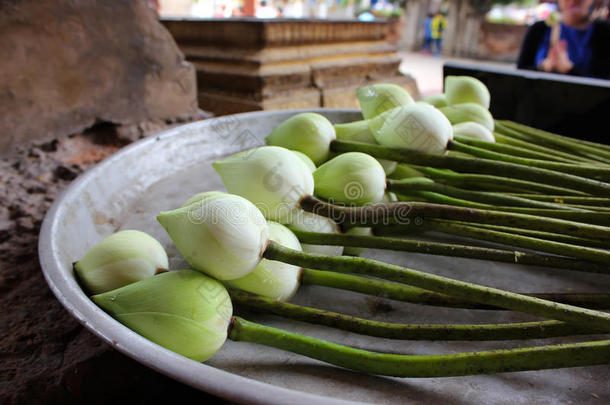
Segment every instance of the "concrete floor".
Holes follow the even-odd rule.
[[[404,74],[409,74],[415,78],[421,95],[426,96],[433,94],[441,93],[443,88],[443,64],[447,61],[451,61],[468,62],[506,68],[515,67],[514,64],[489,61],[485,61],[461,58],[436,57],[429,54],[418,52],[401,52],[402,60],[399,70]]]

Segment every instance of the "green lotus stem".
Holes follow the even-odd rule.
[[[510,233],[519,235],[528,236],[535,238],[565,243],[573,245],[585,246],[602,249],[606,249],[608,245],[606,243],[591,239],[579,238],[559,234],[515,228],[493,225],[483,224],[464,223],[462,224],[481,228],[495,230],[502,232]]]
[[[525,158],[529,158],[557,162],[561,162],[570,164],[574,164],[576,160],[571,160],[566,158],[560,157],[555,154],[537,151],[532,149],[503,143],[489,142],[474,138],[457,135],[454,134],[454,140],[458,141],[459,143],[477,147],[494,152]]]
[[[537,192],[547,194],[578,195],[587,195],[586,193],[561,187],[553,186],[527,181],[496,176],[476,174],[452,173],[442,170],[431,168],[415,166],[415,168],[436,181],[456,186],[465,187],[476,187],[485,191],[494,190],[504,191],[508,190],[516,192]]]
[[[483,260],[541,266],[545,267],[606,274],[610,274],[610,268],[592,263],[551,255],[536,254],[523,252],[481,247],[436,242],[432,242],[380,236],[371,236],[340,234],[331,234],[315,232],[309,232],[291,229],[301,243],[316,245],[334,245],[403,251],[455,257],[462,257]]]
[[[579,145],[587,145],[591,147],[603,149],[610,152],[610,145],[605,144],[561,135],[542,130],[513,121],[507,120],[496,120],[496,123],[513,129],[535,137],[541,135],[546,139],[558,139]]]
[[[606,227],[551,218],[543,218],[531,215],[476,209],[446,205],[421,202],[400,202],[357,207],[345,207],[327,203],[312,196],[305,196],[299,203],[300,207],[306,211],[333,219],[338,223],[344,223],[365,226],[375,226],[386,224],[390,221],[401,222],[408,222],[417,218],[422,219],[434,218],[500,225],[551,232],[580,237],[603,240],[610,240],[610,228]]]
[[[434,220],[429,220],[420,225],[421,228],[439,232],[509,245],[532,249],[539,251],[576,258],[593,262],[608,266],[610,265],[610,252],[606,250],[598,249],[552,241],[504,232],[497,231],[444,221]]]
[[[303,268],[301,281],[302,285],[314,285],[345,290],[378,297],[399,301],[426,305],[468,309],[489,310],[499,310],[504,308],[492,306],[458,298],[403,284],[329,271],[314,270]],[[593,309],[610,309],[610,294],[554,293],[522,293],[525,295],[562,303]]]
[[[509,136],[513,131],[506,127],[502,128],[496,124],[496,131],[493,132],[496,143],[518,147],[523,149],[527,149],[541,153],[552,155],[556,155],[568,163],[573,162],[580,162],[588,164],[600,164],[599,160],[590,159],[582,156],[569,153],[563,150],[559,150],[536,144],[531,143],[520,139],[513,136]],[[498,132],[499,128],[503,133]]]
[[[605,364],[609,362],[610,354],[610,341],[599,341],[488,351],[440,355],[403,355],[374,352],[349,347],[307,336],[250,322],[238,317],[233,317],[229,338],[235,341],[241,341],[261,344],[292,352],[352,370],[373,374],[401,377],[436,377],[468,375],[582,366]]]
[[[595,143],[592,146],[581,142],[577,142],[572,139],[531,127],[510,121],[496,121],[501,125],[522,133],[531,138],[533,143],[541,143],[552,144],[564,148],[576,151],[585,151],[606,160],[610,160],[610,150],[607,150],[607,147],[603,145]]]
[[[408,178],[400,180],[393,180],[389,179],[387,182],[387,190],[401,194],[408,194],[413,191],[429,191],[445,195],[475,202],[498,205],[556,209],[562,209],[574,211],[583,211],[578,209],[574,209],[561,204],[534,200],[497,193],[482,192],[474,191],[437,183],[425,178]]]
[[[571,188],[598,196],[606,197],[610,196],[610,184],[599,181],[546,169],[499,161],[477,158],[466,158],[454,156],[447,156],[411,151],[406,149],[390,148],[375,145],[335,140],[330,145],[332,151],[340,153],[356,151],[366,153],[376,158],[384,159],[411,164],[443,168],[466,172],[496,175],[510,173],[511,177],[558,186]]]
[[[302,267],[334,271],[344,273],[355,273],[382,278],[461,298],[523,312],[539,316],[571,323],[595,330],[610,330],[610,314],[599,311],[563,304],[501,290],[494,288],[456,280],[374,260],[357,257],[313,255],[286,248],[272,241],[264,252],[263,257],[272,260],[277,260]]]
[[[607,207],[610,208],[610,199],[606,198],[591,197],[583,196],[561,195],[543,195],[539,194],[517,193],[510,193],[509,195],[540,201],[553,202],[560,204],[575,204]]]
[[[563,336],[592,334],[596,332],[559,321],[547,321],[495,324],[409,324],[391,323],[369,320],[340,313],[276,301],[272,299],[236,290],[229,290],[232,302],[247,310],[273,314],[288,319],[326,326],[359,334],[390,339],[406,340],[479,341],[531,339],[539,339]]]
[[[572,204],[568,205],[568,206],[579,209],[585,209],[589,210],[602,212],[606,212],[610,213],[610,208],[608,207],[601,207],[591,206],[581,205]]]
[[[593,178],[606,181],[610,178],[610,168],[600,165],[592,165],[572,164],[520,157],[492,151],[479,147],[470,145],[454,140],[448,142],[447,149],[457,151],[476,157],[492,160],[502,161],[526,166],[546,169],[561,172],[593,179]]]
[[[594,162],[598,164],[609,164],[610,160],[604,158],[587,150],[563,147],[556,144],[529,136],[524,133],[504,125],[497,121],[495,128],[496,131],[509,137],[514,140],[518,140],[526,142],[533,146],[546,147],[555,150],[559,153],[567,154],[589,160],[587,162]]]
[[[420,191],[412,191],[407,194],[413,197],[418,201],[426,201],[432,203],[473,208],[477,209],[539,216],[553,218],[582,223],[586,223],[604,226],[610,226],[610,215],[604,212],[586,211],[571,211],[559,209],[551,209],[523,207],[501,206],[480,203],[448,196],[436,192]],[[390,190],[397,193],[401,192],[390,187]]]

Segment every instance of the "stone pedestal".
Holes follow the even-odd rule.
[[[286,19],[268,20],[250,19],[212,20],[189,20],[167,19],[162,21],[173,36],[189,61],[196,67],[199,105],[203,109],[218,115],[248,111],[295,108],[338,107],[357,107],[355,88],[375,82],[393,82],[405,87],[413,96],[418,97],[417,87],[413,79],[398,72],[400,60],[395,47],[387,42],[388,23],[384,21],[362,22],[355,20],[302,20]]]

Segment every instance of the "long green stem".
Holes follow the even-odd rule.
[[[512,129],[519,132],[523,133],[533,139],[535,143],[543,143],[556,145],[560,147],[576,151],[585,151],[606,160],[610,159],[610,152],[605,145],[597,144],[589,145],[567,137],[563,137],[552,133],[520,124],[510,121],[496,121],[501,125]]]
[[[496,131],[509,137],[514,140],[518,140],[523,141],[535,146],[543,146],[558,151],[558,153],[562,153],[569,154],[576,157],[580,157],[589,160],[587,161],[603,164],[609,164],[610,160],[603,157],[589,150],[572,146],[570,147],[562,146],[552,142],[532,136],[496,121],[495,129]]]
[[[477,341],[530,339],[539,339],[562,336],[583,335],[596,333],[576,326],[557,321],[545,321],[497,324],[412,324],[390,323],[370,320],[331,311],[276,301],[272,299],[236,290],[229,290],[232,302],[240,308],[272,314],[294,320],[321,325],[365,335],[391,339],[410,340]]]
[[[513,131],[496,123],[496,131],[494,131],[494,137],[498,143],[504,144],[531,150],[541,153],[558,156],[567,162],[580,162],[588,164],[600,164],[598,160],[591,159],[562,150],[559,150],[536,144],[526,141],[514,136],[516,131]],[[503,132],[498,132],[499,130]]]
[[[467,309],[488,310],[498,310],[502,308],[462,299],[399,283],[334,272],[309,269],[303,268],[301,281],[303,285],[315,285],[344,290],[405,302],[425,305]],[[526,295],[552,301],[593,309],[610,309],[610,294],[594,293],[527,293]]]
[[[391,222],[398,223],[408,223],[412,221],[432,218],[501,225],[526,229],[531,229],[593,239],[610,240],[610,228],[606,227],[552,218],[542,218],[538,216],[461,207],[421,202],[413,202],[381,203],[368,206],[352,207],[339,206],[322,201],[310,196],[304,196],[299,203],[300,207],[306,211],[333,219],[338,223],[345,223],[366,226],[376,226]]]
[[[509,173],[511,177],[558,186],[571,188],[599,196],[610,197],[610,184],[599,181],[546,169],[499,161],[477,158],[468,158],[453,156],[438,155],[413,151],[405,149],[392,148],[355,142],[333,140],[330,146],[332,151],[341,153],[348,152],[363,152],[377,158],[418,165],[445,168],[465,172],[498,175],[503,175]]]
[[[610,199],[606,198],[566,195],[551,195],[520,193],[511,193],[511,195],[532,200],[544,201],[549,202],[554,202],[560,204],[570,204],[589,205],[610,208]]]
[[[580,196],[585,196],[585,193],[567,188],[536,183],[534,182],[490,175],[458,173],[420,166],[415,166],[416,169],[438,182],[465,188],[469,188],[476,187],[487,191],[491,190],[519,192],[569,195]]]
[[[413,191],[429,191],[466,200],[483,203],[498,205],[541,208],[554,209],[562,209],[574,211],[583,211],[565,206],[565,205],[512,196],[504,194],[474,191],[437,183],[425,178],[408,178],[400,180],[387,180],[387,190],[398,193],[408,194]]]
[[[481,228],[495,230],[502,232],[511,233],[519,235],[528,236],[535,238],[565,243],[573,245],[586,246],[595,248],[606,249],[608,245],[606,243],[596,240],[580,238],[558,234],[538,231],[515,228],[494,225],[482,224],[464,223],[462,224]],[[607,268],[607,266],[600,266],[603,268]]]
[[[418,226],[424,229],[455,235],[473,238],[486,241],[499,243],[511,246],[516,246],[559,255],[571,257],[594,262],[606,266],[610,266],[610,252],[606,250],[592,248],[547,240],[511,233],[496,231],[489,229],[484,229],[453,222],[433,220],[424,221]]]
[[[357,257],[313,255],[286,248],[272,241],[262,256],[267,259],[280,261],[302,267],[341,272],[362,274],[399,282],[429,290],[461,298],[523,312],[534,315],[576,324],[592,330],[610,330],[610,314],[599,311],[563,304],[514,293],[498,289],[452,279],[374,260]]]
[[[553,139],[558,139],[579,145],[587,145],[596,149],[602,149],[610,152],[610,145],[561,135],[542,130],[510,120],[496,120],[496,125],[502,125],[514,128],[514,129],[531,136],[536,137],[542,134],[544,140]]]
[[[588,211],[575,211],[560,209],[532,208],[528,207],[500,206],[489,204],[474,202],[467,200],[447,196],[436,192],[422,191],[405,192],[408,196],[415,197],[410,199],[412,201],[426,201],[432,203],[473,208],[485,210],[532,215],[543,217],[560,219],[564,220],[598,225],[603,226],[610,226],[610,215],[604,212]],[[401,193],[400,189],[407,190],[408,188],[389,187],[389,190],[399,194]]]
[[[238,317],[233,317],[229,336],[230,340],[256,343],[277,348],[299,354],[352,370],[373,374],[401,377],[437,377],[482,374],[605,364],[610,362],[610,341],[600,341],[531,347],[515,349],[487,351],[441,355],[402,355],[373,352],[341,345],[327,341],[250,322]]]
[[[574,164],[576,160],[572,160],[561,157],[554,153],[545,153],[528,148],[501,143],[489,142],[464,136],[454,135],[454,140],[467,145],[474,146],[499,153],[522,157],[542,160]]]
[[[593,179],[593,178],[604,181],[610,180],[610,168],[602,165],[594,165],[572,164],[520,157],[509,155],[488,150],[478,147],[462,143],[456,140],[448,142],[447,149],[457,151],[476,157],[512,163],[532,167],[536,167]]]
[[[371,236],[309,232],[295,229],[291,229],[301,243],[313,245],[331,245],[370,248],[412,252],[427,254],[469,258],[509,263],[514,263],[580,271],[606,274],[610,274],[610,267],[552,255],[547,255],[463,245],[396,238],[380,236]],[[379,230],[383,233],[383,227]]]

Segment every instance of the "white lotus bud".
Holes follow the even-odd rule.
[[[226,340],[232,312],[232,304],[228,293],[222,283],[193,270],[181,270],[168,272],[92,297],[96,304],[130,329],[155,343],[179,354],[199,362],[206,361],[220,349]]]
[[[388,111],[369,121],[369,126],[378,143],[382,146],[404,148],[416,151],[440,154],[446,151],[447,144],[453,137],[453,130],[450,122],[439,110],[429,104],[421,103],[414,103]]]
[[[185,259],[194,269],[206,273],[219,280],[228,280],[245,276],[257,266],[268,243],[268,229],[266,221],[258,209],[250,202],[242,197],[225,193],[211,192],[213,195],[201,198],[182,208],[160,213],[156,218],[170,236]]]
[[[444,91],[449,104],[475,103],[481,105],[484,109],[489,109],[490,103],[490,92],[484,83],[474,77],[468,76],[456,76],[450,75],[445,77],[445,82]]]
[[[370,130],[368,124],[368,120],[362,120],[354,122],[342,124],[336,124],[334,125],[337,135],[337,139],[346,141],[359,142],[378,145],[376,140]],[[376,159],[384,169],[386,176],[391,174],[397,168],[397,162],[384,159]]]
[[[367,154],[359,152],[348,152],[337,156],[322,165],[313,173],[314,181],[314,194],[319,197],[337,203],[352,205],[365,205],[379,202],[382,198],[386,187],[386,179],[384,170],[377,160]]]
[[[381,83],[362,87],[356,90],[356,95],[360,105],[364,119],[368,120],[396,107],[413,103],[414,101],[410,94],[403,88],[395,84],[387,83]]]
[[[302,197],[313,194],[314,181],[311,171],[301,159],[296,158],[294,153],[287,149],[275,146],[264,146],[250,150],[245,151],[213,163],[213,167],[220,176],[229,193],[239,195],[249,200],[258,207],[266,218],[281,223],[285,223],[300,210],[297,205]]]
[[[312,173],[316,170],[316,166],[313,162],[308,156],[301,152],[293,150],[292,152],[300,159],[302,160],[310,171]]]
[[[493,143],[495,142],[495,138],[492,132],[482,125],[478,123],[474,122],[464,122],[453,125],[453,130],[454,136],[461,136],[480,140]]]
[[[445,94],[441,93],[442,94],[436,94],[425,97],[419,101],[427,103],[437,108],[443,107],[449,105],[449,103]]]
[[[225,285],[231,288],[236,288],[245,291],[274,299],[281,302],[290,300],[299,288],[300,267],[273,260],[262,259],[258,266],[250,273],[243,277],[237,279],[224,281]],[[294,234],[289,229],[282,225],[272,221],[268,221],[270,240],[276,242],[285,247],[298,251],[302,250],[300,242]]]
[[[475,103],[464,103],[460,104],[450,105],[439,109],[449,120],[452,125],[464,122],[470,122],[470,121],[478,123],[486,128],[490,131],[493,131],[495,123],[493,117],[489,111],[480,105]]]
[[[331,219],[317,215],[304,211],[300,211],[289,224],[290,227],[298,230],[310,232],[340,234],[341,232],[340,227]],[[301,244],[302,250],[307,253],[311,253],[334,256],[338,256],[342,254],[343,250],[343,246],[318,245]]]
[[[93,294],[97,294],[115,289],[123,286],[152,276],[161,271],[165,270],[169,267],[167,255],[162,245],[153,237],[143,232],[135,230],[123,230],[106,237],[85,254],[83,258],[74,264],[74,269],[86,290]]]
[[[313,113],[301,113],[293,116],[283,122],[279,125],[265,138],[265,142],[269,145],[278,146],[304,153],[317,165],[321,164],[329,158],[330,154],[330,143],[336,138],[333,126],[328,119],[319,114]]]

